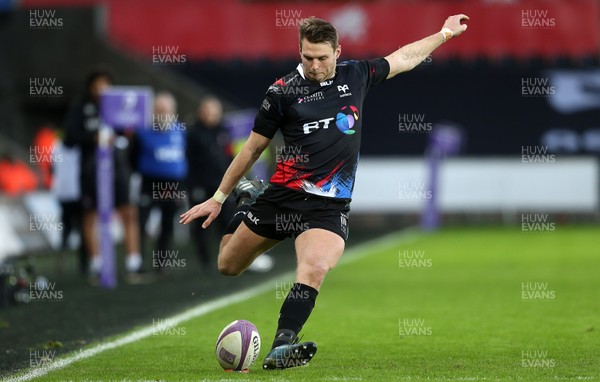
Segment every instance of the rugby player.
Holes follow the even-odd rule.
[[[263,362],[264,369],[281,369],[307,364],[317,351],[316,343],[299,341],[298,334],[309,317],[326,274],[334,267],[343,253],[348,234],[348,218],[361,142],[363,101],[370,87],[414,68],[442,44],[466,31],[467,25],[460,22],[470,19],[465,14],[447,17],[440,32],[404,46],[383,58],[337,62],[341,52],[336,29],[329,22],[313,17],[304,20],[299,26],[299,45],[301,62],[296,69],[270,86],[255,119],[253,130],[243,148],[230,165],[213,197],[182,214],[180,223],[187,224],[200,217],[207,217],[203,224],[204,229],[219,215],[222,204],[232,191],[236,197],[238,208],[222,238],[217,268],[223,275],[240,275],[257,257],[288,237],[294,237],[297,260],[296,280],[281,307],[276,334],[271,350]],[[267,188],[259,181],[249,181],[243,177],[266,148],[279,129],[286,145],[278,151],[283,154]],[[292,221],[298,224],[281,224]]]

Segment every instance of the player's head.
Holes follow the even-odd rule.
[[[98,101],[99,95],[103,91],[113,83],[113,77],[110,71],[104,68],[99,68],[101,69],[96,69],[89,73],[86,79],[86,85],[85,89],[87,97],[94,101]]]
[[[170,92],[164,91],[160,91],[155,95],[154,104],[154,113],[160,115],[175,115],[177,108],[177,103],[174,97]]]
[[[205,126],[210,128],[218,126],[221,120],[222,116],[222,105],[219,99],[215,96],[209,95],[201,99],[198,109],[198,118]]]
[[[324,20],[314,17],[309,17],[301,22],[299,26],[299,40],[300,54],[305,76],[308,80],[321,82],[334,76],[335,74],[336,61],[341,52],[341,47],[338,42],[338,38],[337,31],[332,24]]]

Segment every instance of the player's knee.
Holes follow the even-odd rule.
[[[128,206],[123,206],[119,208],[119,212],[121,216],[121,217],[125,222],[129,222],[133,220],[133,219],[137,217],[135,212],[137,211],[131,206],[127,205]]]
[[[321,281],[325,278],[326,274],[332,269],[326,264],[323,265],[318,267],[317,268],[315,271],[315,276],[319,278]]]
[[[223,266],[219,266],[219,271],[222,275],[229,276],[239,276],[241,273],[241,271],[236,269],[232,267]]]
[[[241,271],[235,267],[225,263],[219,261],[218,265],[218,269],[220,273],[226,276],[237,276],[241,274]]]
[[[323,262],[324,263],[319,263],[313,264],[307,269],[306,276],[310,280],[311,284],[320,285],[331,268],[328,264]]]
[[[221,241],[219,245],[219,251],[220,253],[224,252],[225,249],[230,240],[233,235],[231,234],[225,234],[221,239]]]
[[[219,255],[218,260],[218,269],[221,274],[228,276],[237,276],[241,274],[243,270],[232,261],[227,259],[223,256]]]

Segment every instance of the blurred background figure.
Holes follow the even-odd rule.
[[[101,268],[101,261],[98,238],[97,225],[97,192],[96,169],[96,150],[98,143],[99,119],[99,98],[101,93],[113,84],[113,78],[110,72],[104,69],[99,69],[90,73],[86,79],[83,97],[73,104],[67,118],[66,125],[67,131],[64,144],[68,147],[78,146],[81,151],[80,167],[81,171],[80,182],[81,198],[83,210],[83,235],[88,251],[91,256],[90,267],[90,275],[97,275]],[[139,246],[139,232],[137,216],[137,208],[129,202],[129,181],[130,173],[124,144],[114,145],[113,155],[114,167],[114,182],[115,192],[114,201],[118,214],[122,221],[125,233],[125,245],[127,253],[125,265],[127,273],[138,272],[142,263]],[[115,139],[115,142],[123,142],[123,137]]]
[[[146,253],[149,236],[145,229],[152,209],[157,208],[161,215],[159,232],[156,247],[158,254],[164,254],[169,248],[172,241],[175,215],[178,207],[184,200],[186,195],[183,182],[187,174],[185,126],[177,120],[177,104],[173,95],[168,92],[158,92],[155,97],[154,105],[153,124],[145,129],[137,131],[131,146],[136,170],[141,174],[141,193],[139,201],[139,223],[142,253],[144,258],[149,259]],[[153,260],[152,265],[155,270],[159,270]]]
[[[208,95],[201,99],[197,111],[197,117],[196,121],[189,130],[187,136],[187,158],[190,166],[190,170],[187,181],[190,192],[190,205],[202,203],[215,193],[223,176],[233,157],[233,150],[231,136],[223,124],[223,110],[221,101],[213,95]],[[190,227],[192,238],[196,245],[199,260],[203,269],[210,269],[213,260],[218,252],[216,246],[212,249],[210,243],[218,243],[222,234],[235,210],[235,203],[231,197],[222,205],[222,211],[213,224],[214,228],[203,229],[200,222],[191,222]],[[269,255],[265,254],[258,257],[248,269],[249,271],[265,272],[271,270],[273,266],[273,260]]]
[[[61,220],[63,224],[61,246],[63,250],[70,249],[70,238],[73,233],[78,231],[80,235],[80,239],[78,245],[80,272],[86,275],[89,263],[88,258],[89,255],[84,242],[82,229],[83,225],[83,212],[81,200],[80,179],[81,173],[80,169],[81,153],[79,146],[69,147],[65,146],[61,139],[57,139],[54,148],[54,156],[60,159],[53,163],[52,169],[53,173],[52,191],[60,203],[61,209]]]
[[[202,98],[198,106],[196,122],[192,125],[187,134],[187,148],[186,155],[190,168],[187,181],[191,206],[200,203],[211,197],[217,189],[220,181],[232,159],[231,140],[229,134],[222,124],[222,105],[219,99],[212,95]],[[229,198],[223,205],[222,212],[214,223],[218,232],[203,229],[200,222],[195,222],[190,225],[192,239],[195,243],[199,261],[203,269],[209,269],[213,260],[216,256],[217,252],[216,248],[211,248],[210,242],[218,242],[221,233],[225,228],[234,210],[234,202]]]

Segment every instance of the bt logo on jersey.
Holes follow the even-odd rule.
[[[335,117],[337,118],[327,118],[316,121],[309,122],[304,124],[303,127],[304,134],[309,134],[321,128],[328,129],[330,122],[335,119],[336,125],[341,132],[347,135],[353,135],[357,131],[352,129],[359,118],[359,111],[354,105],[342,107]]]
[[[318,121],[309,122],[304,124],[303,126],[304,134],[308,134],[315,130],[316,130],[322,127],[323,129],[327,129],[329,125],[329,123],[335,118],[325,118],[327,119],[322,119]]]
[[[358,109],[354,106],[343,106],[336,116],[336,124],[339,130],[345,134],[350,135],[354,134],[356,131],[351,129],[354,127],[355,121],[358,121],[359,115]]]

